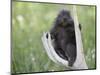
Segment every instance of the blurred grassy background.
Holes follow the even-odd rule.
[[[67,70],[66,69],[66,68],[60,65],[56,64],[49,59],[44,49],[41,39],[42,33],[47,31],[51,28],[55,18],[61,9],[72,9],[72,5],[68,5],[54,4],[34,3],[28,2],[14,2],[13,0],[12,5],[12,58],[11,69],[12,73],[19,73],[34,72],[57,71]],[[95,58],[95,46],[96,42],[95,29],[96,25],[95,24],[95,7],[93,6],[77,6],[78,12],[77,10],[78,14],[79,21],[82,25],[82,36],[84,48],[84,51],[87,64],[90,70],[96,67]]]

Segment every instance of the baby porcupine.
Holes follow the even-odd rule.
[[[69,11],[67,10],[61,10],[57,17],[56,17],[53,27],[50,31],[51,37],[54,41],[54,48],[57,54],[62,58],[66,60],[68,60],[69,64],[69,66],[73,66],[74,63],[76,58],[77,53],[76,50],[76,40],[75,35],[74,22],[71,16]]]

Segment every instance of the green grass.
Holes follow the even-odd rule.
[[[48,31],[52,26],[55,18],[60,10],[64,8],[65,9],[71,9],[72,7],[72,5],[67,5],[49,4],[32,3],[22,2],[13,2],[12,5],[12,68],[11,66],[12,73],[20,73],[33,72],[37,72],[54,71],[60,71],[65,70],[67,69],[63,66],[56,64],[50,60],[45,51],[41,40],[42,33]],[[95,68],[96,63],[95,62],[95,26],[96,28],[95,21],[95,7],[91,6],[77,6],[78,11],[78,15],[79,21],[82,25],[82,35],[84,50],[86,61],[89,68],[89,69],[94,68]]]

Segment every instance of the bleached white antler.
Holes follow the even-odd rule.
[[[52,45],[52,42],[51,37],[49,31],[48,33],[44,33],[42,39],[43,44],[48,55],[53,62],[54,60],[54,62],[64,66],[68,67],[68,61],[61,58],[55,51]],[[48,35],[48,38],[46,38],[46,35]]]
[[[48,33],[44,33],[42,37],[42,41],[47,54],[48,54],[49,58],[56,63],[57,63],[64,66],[69,68],[72,69],[88,69],[87,65],[85,61],[83,49],[82,39],[81,38],[81,34],[79,28],[79,26],[77,25],[79,25],[76,11],[76,7],[74,5],[73,8],[73,17],[74,23],[75,27],[74,25],[75,29],[76,42],[77,48],[77,54],[76,59],[72,67],[70,67],[68,66],[68,62],[69,61],[65,60],[58,55],[54,49],[52,43],[51,37],[49,31]],[[45,36],[48,35],[48,37]]]
[[[77,55],[76,60],[73,66],[75,69],[88,69],[87,65],[85,61],[83,49],[83,46],[81,36],[81,32],[80,32],[78,18],[77,17],[76,6],[73,6],[73,17],[72,15],[74,22],[75,31],[76,39],[77,51]]]

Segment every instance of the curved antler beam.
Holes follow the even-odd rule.
[[[76,60],[73,66],[75,69],[88,69],[87,65],[85,61],[83,49],[83,46],[81,37],[81,33],[78,25],[79,25],[78,19],[77,16],[76,8],[77,7],[73,6],[73,16],[72,16],[74,21],[75,33],[76,37],[77,51],[77,55]]]
[[[79,25],[76,11],[76,7],[74,5],[73,8],[73,17],[72,15],[74,22],[75,27],[74,25],[75,29],[76,41],[77,49],[77,53],[76,60],[73,65],[72,67],[68,66],[68,61],[64,59],[63,59],[58,55],[54,49],[53,44],[52,46],[53,40],[51,40],[51,36],[49,32],[47,33],[43,33],[42,40],[43,44],[47,54],[51,60],[58,64],[59,64],[71,69],[88,69],[87,65],[85,61],[83,49],[82,38],[81,40],[81,35],[78,25]],[[45,36],[49,35],[48,36],[48,37]]]
[[[46,51],[51,60],[54,61],[54,62],[65,66],[68,67],[68,61],[65,60],[60,57],[55,51],[52,45],[52,42],[51,37],[49,31],[48,33],[44,33],[42,37],[42,41]],[[46,35],[48,35],[48,38],[46,38]]]

